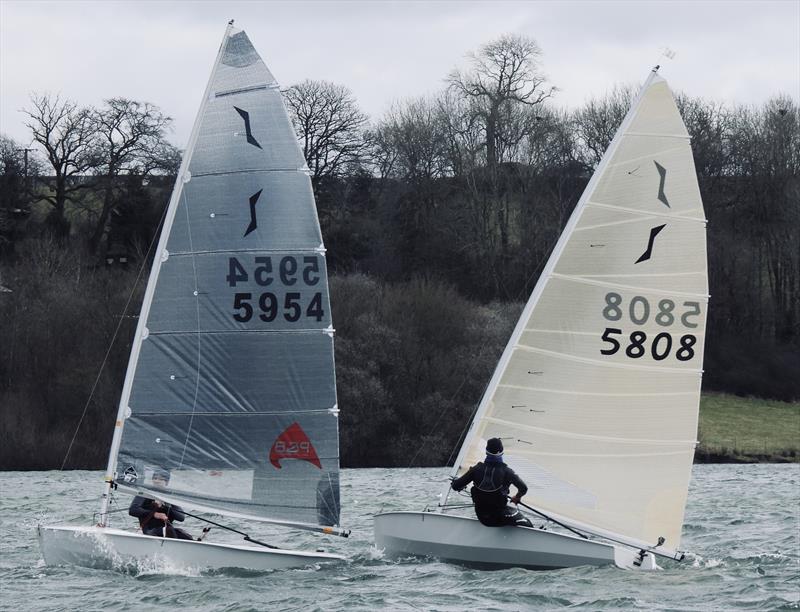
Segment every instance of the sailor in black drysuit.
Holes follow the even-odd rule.
[[[510,467],[503,463],[503,446],[500,439],[493,438],[487,441],[485,461],[472,466],[466,473],[452,482],[452,488],[457,491],[463,490],[468,484],[472,483],[471,493],[477,517],[483,525],[493,527],[506,525],[532,527],[531,522],[518,509],[509,507],[506,502],[509,494],[509,487],[512,483],[517,489],[517,494],[510,500],[516,505],[529,489]]]
[[[154,536],[193,540],[192,536],[183,530],[175,527],[171,523],[175,521],[182,522],[185,518],[185,514],[179,506],[166,504],[160,501],[142,496],[135,496],[129,508],[129,515],[138,518],[143,534]],[[156,470],[152,478],[153,484],[162,488],[166,487],[169,479],[169,473],[165,470]]]

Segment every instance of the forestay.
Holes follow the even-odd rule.
[[[666,549],[678,547],[696,438],[707,301],[705,221],[688,134],[666,82],[653,72],[640,93],[579,202],[530,299],[488,387],[455,466],[455,474],[483,458],[485,442],[490,436],[503,438],[506,460],[531,487],[525,502],[577,522],[638,541],[655,544],[663,535]]]
[[[265,520],[329,526],[339,522],[338,436],[333,341],[324,249],[308,172],[276,82],[244,33],[229,28],[219,52],[168,211],[164,230],[142,310],[142,316],[122,398],[124,425],[115,475],[118,485],[192,507]],[[151,477],[155,468],[171,472],[168,490],[153,489]]]

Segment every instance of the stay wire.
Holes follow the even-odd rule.
[[[469,371],[451,397],[451,401],[455,399],[472,373],[472,371]],[[435,431],[437,428],[448,408],[444,407],[440,412],[431,430]],[[407,467],[411,468],[415,462],[423,447],[421,444],[414,455],[409,462]],[[458,443],[464,435],[464,431],[463,430],[458,440],[456,446],[449,455],[447,463],[449,464],[450,461],[456,448],[458,448]],[[485,345],[482,345],[474,362],[482,355]],[[467,424],[470,424],[477,408],[477,405],[473,410],[470,418]]]
[[[152,249],[160,232],[168,207],[166,205],[160,220],[146,253],[137,275],[118,323],[106,352],[84,408],[61,465],[58,471],[63,471],[83,421],[85,417],[102,374],[117,336],[118,335],[136,290],[140,282],[144,270],[146,266]]]
[[[279,547],[272,545],[266,543],[252,538],[246,533],[236,529],[188,512],[181,510],[181,512],[187,516],[203,521],[215,526],[242,535],[245,541],[251,542],[272,549],[279,549]]]

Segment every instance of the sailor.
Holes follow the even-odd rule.
[[[167,504],[158,500],[136,495],[129,508],[129,514],[138,518],[143,534],[147,535],[191,540],[195,539],[182,529],[176,528],[172,525],[173,521],[184,522],[185,516],[180,506]],[[165,489],[169,482],[170,475],[168,471],[163,469],[155,469],[152,478],[152,482],[155,487]]]
[[[472,483],[471,493],[477,517],[482,524],[491,527],[509,525],[531,527],[531,522],[517,509],[508,506],[506,502],[509,495],[509,487],[512,483],[517,489],[516,495],[509,499],[517,505],[528,490],[526,485],[512,469],[503,462],[503,446],[500,438],[492,438],[487,441],[485,461],[476,464],[460,477],[453,480],[451,487],[457,491],[463,490],[468,484]]]

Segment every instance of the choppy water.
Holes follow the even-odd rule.
[[[645,573],[628,572],[612,568],[578,568],[546,572],[520,570],[480,571],[437,562],[416,560],[386,561],[372,545],[372,514],[382,510],[417,510],[435,498],[447,473],[444,469],[389,470],[385,469],[345,470],[342,474],[343,524],[354,529],[350,540],[277,530],[265,526],[241,525],[255,537],[286,547],[314,549],[321,545],[351,557],[350,564],[311,569],[262,572],[233,571],[199,575],[153,569],[133,574],[73,567],[46,567],[42,563],[35,534],[36,522],[91,524],[102,476],[99,472],[0,472],[0,609],[8,610],[132,610],[179,609],[241,611],[246,610],[548,610],[568,607],[591,610],[644,609],[661,610],[800,609],[800,465],[695,465],[682,547],[695,553],[680,564],[664,561],[664,571]],[[236,536],[216,533],[214,540],[235,541]],[[114,525],[130,524],[122,511]]]

